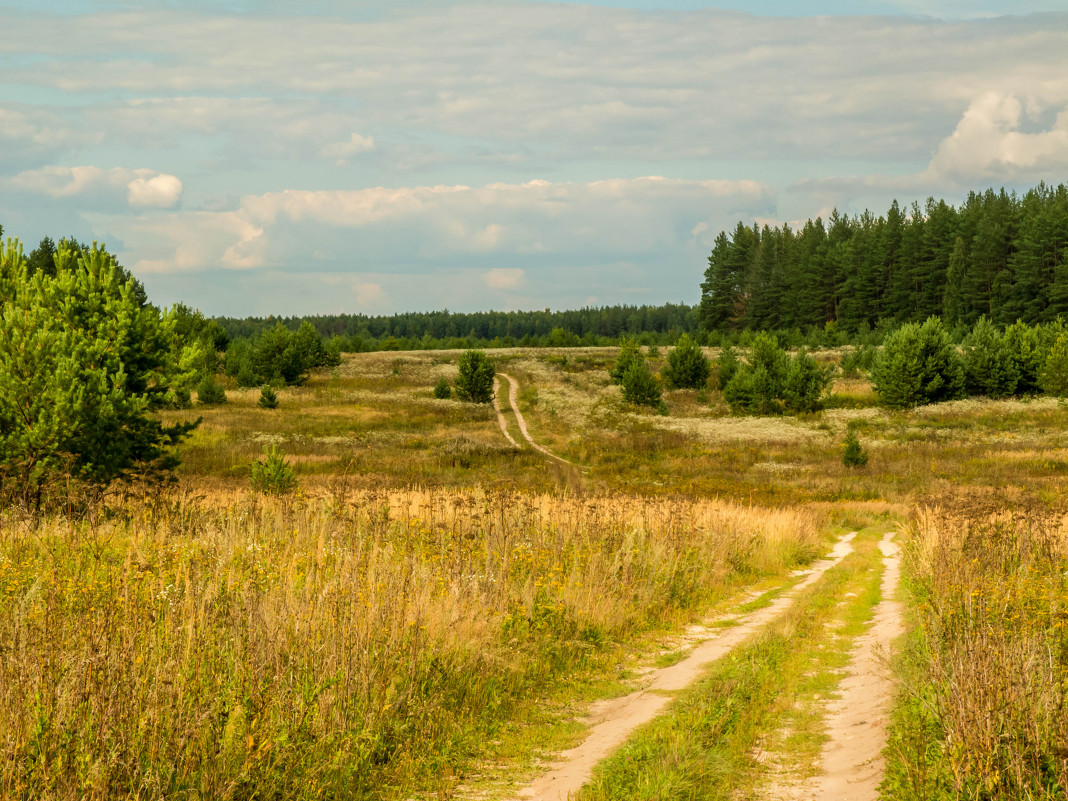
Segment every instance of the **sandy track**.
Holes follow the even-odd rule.
[[[564,801],[591,778],[593,767],[624,742],[634,729],[655,717],[673,699],[661,693],[683,689],[698,678],[708,664],[722,657],[748,638],[759,628],[779,617],[793,604],[801,590],[811,585],[852,551],[853,533],[840,538],[828,557],[816,562],[805,572],[806,578],[766,606],[749,614],[735,618],[737,625],[730,628],[706,629],[710,638],[694,649],[690,656],[675,665],[648,673],[644,678],[646,684],[642,689],[623,697],[596,704],[589,711],[588,718],[593,725],[584,741],[573,749],[563,752],[547,772],[519,792],[516,798],[526,801]]]
[[[499,425],[505,437],[513,447],[518,449],[520,446],[511,435],[508,430],[508,425],[507,420],[501,409],[499,401],[499,394],[500,384],[499,380],[495,375],[493,385],[493,395],[492,404],[497,414]],[[521,420],[517,410],[517,420]],[[514,401],[512,409],[515,410]]]
[[[893,533],[884,535],[879,547],[883,554],[884,571],[881,583],[881,600],[876,608],[870,629],[856,639],[846,676],[838,686],[839,699],[827,703],[826,732],[830,739],[824,745],[821,756],[822,775],[798,785],[772,788],[765,797],[777,801],[878,801],[878,786],[884,775],[885,765],[882,752],[886,744],[888,722],[894,686],[886,660],[891,642],[903,632],[902,603],[892,600],[900,579],[899,549],[891,541]]]
[[[552,459],[569,466],[575,466],[573,463],[553,453],[533,440],[529,433],[525,420],[518,406],[518,382],[508,374],[500,373],[498,374],[508,380],[510,386],[509,391],[509,403],[517,421],[521,435],[535,450]],[[501,427],[509,441],[516,443],[506,431],[506,423],[496,399],[497,380],[495,377],[495,396],[494,403],[497,408]]]

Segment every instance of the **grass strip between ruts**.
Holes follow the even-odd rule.
[[[822,714],[813,714],[813,707],[839,683],[841,669],[847,663],[853,638],[864,630],[880,597],[881,566],[877,542],[884,525],[861,532],[855,542],[855,552],[800,595],[795,605],[756,638],[713,666],[704,678],[680,694],[667,713],[639,729],[631,739],[597,768],[594,777],[578,796],[581,801],[677,799],[737,799],[759,784],[766,769],[754,756],[761,743],[771,743],[787,724],[791,731],[778,758],[797,764],[799,778],[812,771],[823,741]]]

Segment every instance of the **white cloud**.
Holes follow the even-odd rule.
[[[352,286],[356,304],[360,311],[372,313],[384,310],[388,307],[388,299],[380,283],[365,281],[355,282]]]
[[[375,149],[375,143],[373,137],[365,137],[353,132],[348,141],[332,143],[323,147],[320,152],[323,156],[336,159],[338,164],[347,164],[350,158],[355,155]]]
[[[1060,111],[1052,128],[1046,131],[1027,133],[1020,131],[1024,105],[1017,96],[990,90],[982,94],[972,102],[954,132],[940,144],[931,161],[929,170],[935,174],[966,181],[990,177],[1028,175],[1035,171],[1052,170],[1068,166],[1068,108]],[[1032,100],[1032,116],[1043,109]]]
[[[484,274],[483,280],[489,288],[501,290],[514,289],[521,285],[525,276],[525,271],[518,268],[494,268]]]
[[[175,176],[147,169],[103,168],[92,166],[47,166],[39,169],[24,171],[0,183],[10,190],[42,195],[57,199],[88,197],[97,201],[109,201],[124,195],[127,203],[134,208],[174,208],[182,196],[182,182]]]

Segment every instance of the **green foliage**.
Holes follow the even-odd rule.
[[[206,405],[214,405],[226,403],[227,399],[223,386],[215,379],[214,375],[205,375],[197,386],[197,399],[199,404]]]
[[[668,364],[664,372],[664,377],[670,386],[678,388],[700,388],[706,386],[711,370],[710,362],[701,349],[687,334],[683,334],[668,355]]]
[[[906,324],[888,336],[873,369],[873,384],[884,406],[901,409],[963,397],[965,382],[963,363],[940,320],[930,317],[924,324]]]
[[[728,345],[722,348],[717,365],[717,376],[719,389],[723,391],[737,372],[740,364],[736,352],[731,346]]]
[[[1061,333],[1058,337],[1050,350],[1043,367],[1040,377],[1040,383],[1043,390],[1046,394],[1060,398],[1068,397],[1068,334]]]
[[[436,383],[433,390],[434,397],[437,399],[446,400],[452,398],[452,390],[450,384],[445,376],[441,376]]]
[[[858,467],[865,466],[868,461],[868,455],[866,451],[862,446],[855,431],[850,430],[846,436],[843,454],[843,464],[847,467]]]
[[[632,362],[623,377],[621,385],[623,398],[628,403],[659,408],[662,402],[662,388],[660,380],[651,372],[647,362],[643,359],[639,359]]]
[[[138,285],[121,270],[103,246],[76,251],[62,242],[54,255],[55,274],[39,269],[31,275],[18,242],[10,240],[0,247],[0,497],[40,506],[48,488],[71,478],[102,487],[115,480],[138,475],[165,477],[178,462],[172,448],[196,426],[195,422],[164,426],[152,413],[158,409],[179,404],[196,372],[183,368],[199,359],[195,348],[177,346],[172,317],[162,317],[156,308],[141,302]]]
[[[1004,332],[1004,343],[1018,376],[1016,394],[1032,394],[1040,391],[1039,377],[1043,364],[1041,345],[1038,329],[1018,320],[1013,324],[1007,327]]]
[[[288,385],[298,385],[305,382],[311,369],[340,365],[341,343],[333,339],[325,344],[313,325],[305,319],[294,333],[280,322],[262,331],[253,339],[238,339],[229,344],[226,355],[226,373],[234,377],[239,386],[246,387],[260,386],[268,382],[278,382]]]
[[[286,463],[284,452],[275,445],[264,448],[263,459],[253,463],[251,467],[251,483],[254,489],[265,494],[284,495],[291,493],[296,489],[297,482],[294,470]]]
[[[1015,358],[1004,337],[986,317],[981,317],[963,343],[964,349],[963,359],[966,387],[969,394],[997,398],[1007,397],[1016,393],[1020,373]]]
[[[854,347],[842,357],[840,364],[843,376],[850,378],[860,377],[864,373],[869,373],[873,368],[877,354],[877,349],[872,345],[865,342]]]
[[[643,360],[639,344],[635,339],[625,337],[620,340],[619,350],[615,364],[610,372],[610,380],[616,384],[622,384],[624,376],[633,363]]]
[[[779,414],[785,411],[792,413],[815,411],[820,408],[820,400],[832,377],[832,369],[823,369],[803,348],[792,358],[780,347],[777,337],[766,332],[762,332],[753,339],[748,365],[737,363],[724,390],[724,398],[735,414]]]
[[[819,409],[822,396],[830,384],[833,376],[833,368],[823,368],[802,348],[791,360],[784,380],[782,394],[785,409],[790,413],[811,412]]]
[[[492,401],[493,395],[493,381],[496,370],[494,365],[482,350],[468,350],[459,357],[459,370],[455,385],[456,394],[462,400],[479,403],[488,403]]]
[[[264,384],[261,390],[261,394],[257,404],[262,408],[267,409],[276,409],[278,406],[278,397],[274,387],[270,384]]]

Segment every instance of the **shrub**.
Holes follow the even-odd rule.
[[[469,402],[488,403],[493,399],[493,381],[495,373],[495,367],[482,350],[469,350],[460,355],[459,362],[459,371],[455,386],[455,390],[458,397]]]
[[[278,406],[278,398],[276,392],[271,384],[266,384],[262,387],[260,397],[258,403],[261,408],[268,409],[276,409]]]
[[[197,387],[197,394],[198,402],[203,405],[213,405],[225,403],[227,400],[224,388],[212,375],[206,375],[200,382]]]
[[[1041,387],[1045,393],[1060,398],[1068,397],[1068,335],[1063,333],[1058,336],[1045,361],[1040,378]]]
[[[670,386],[678,388],[700,388],[706,385],[711,371],[710,362],[701,349],[687,334],[683,334],[668,355],[668,364],[664,372],[664,377]]]
[[[1015,394],[1019,377],[1019,370],[1003,336],[986,317],[981,317],[964,342],[964,355],[963,359],[966,387],[969,394],[998,398],[1007,397]]]
[[[436,399],[450,399],[452,396],[452,389],[447,379],[442,375],[438,380],[433,389],[433,394]]]
[[[656,408],[662,403],[662,389],[660,380],[652,373],[646,361],[642,359],[632,363],[623,377],[622,386],[622,393],[625,401],[632,404],[648,406]]]
[[[847,467],[860,467],[866,465],[868,461],[868,454],[861,445],[855,431],[850,430],[847,435],[843,455],[843,464]]]
[[[1033,394],[1041,390],[1039,378],[1043,365],[1041,344],[1038,330],[1018,320],[1015,324],[1006,327],[1004,334],[1004,343],[1018,375],[1016,394]]]
[[[733,348],[728,345],[724,347],[721,351],[717,366],[717,375],[719,390],[724,391],[738,370],[740,365],[737,355]]]
[[[863,373],[868,373],[872,370],[876,357],[877,351],[873,345],[863,343],[853,348],[842,357],[840,364],[843,375],[850,378],[857,378]]]
[[[961,359],[939,319],[932,317],[922,324],[906,324],[886,337],[882,352],[876,361],[873,371],[873,383],[882,403],[889,408],[910,408],[919,405],[960,398],[964,395],[965,379]]]
[[[724,399],[730,407],[733,413],[757,413],[757,394],[753,371],[748,369],[737,369],[723,391]]]
[[[624,375],[633,363],[643,359],[638,342],[631,338],[623,338],[620,342],[619,350],[615,364],[610,372],[610,378],[613,383],[618,384],[622,384]]]
[[[793,413],[816,411],[820,406],[820,400],[833,378],[833,368],[823,368],[802,348],[790,362],[783,385],[782,396],[786,410]]]
[[[263,459],[252,464],[251,471],[251,482],[254,489],[265,494],[283,495],[291,493],[296,487],[297,483],[295,473],[291,467],[286,463],[284,453],[275,445],[264,448]]]

